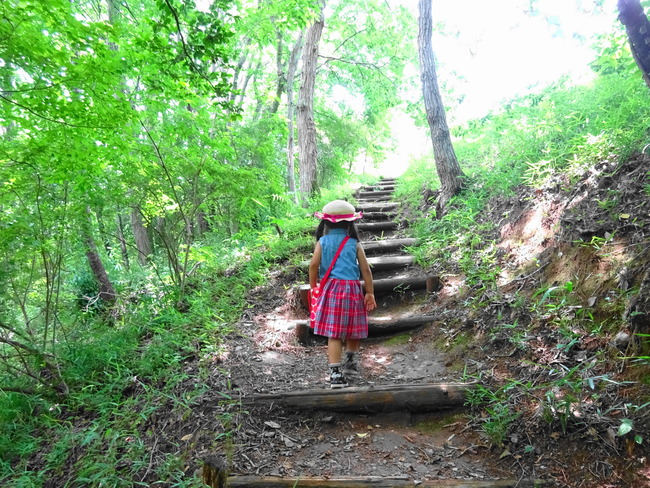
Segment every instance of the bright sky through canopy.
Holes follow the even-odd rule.
[[[498,102],[515,97],[535,85],[544,86],[558,79],[564,74],[569,74],[577,80],[589,73],[588,64],[595,56],[591,46],[594,34],[609,32],[617,22],[616,0],[502,0],[487,2],[483,0],[467,0],[461,1],[433,0],[433,21],[445,23],[444,33],[433,33],[433,48],[440,66],[441,77],[449,77],[452,71],[462,78],[450,82],[467,95],[455,116],[460,120],[483,115]]]
[[[616,0],[461,0],[432,0],[432,11],[434,30],[432,43],[436,59],[439,82],[453,88],[453,96],[463,99],[460,103],[445,99],[449,94],[442,93],[444,103],[455,108],[447,114],[450,125],[470,119],[482,117],[505,101],[523,94],[536,87],[541,88],[567,74],[577,83],[587,83],[591,77],[590,63],[597,56],[592,47],[594,35],[610,32],[618,25]],[[391,159],[387,167],[404,169],[404,159],[432,152],[430,139],[426,130],[416,128],[405,116],[393,124],[400,131],[396,134],[402,153]],[[417,19],[418,13],[418,0],[396,0],[411,10]],[[404,154],[403,149],[408,147],[408,154]]]

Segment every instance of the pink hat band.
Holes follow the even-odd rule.
[[[356,212],[352,214],[331,214],[320,212],[315,212],[315,216],[321,219],[327,220],[336,223],[340,221],[351,221],[360,219],[363,215],[363,212]]]

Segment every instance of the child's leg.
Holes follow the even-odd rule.
[[[351,352],[358,352],[360,347],[360,339],[346,339],[346,351]]]
[[[339,338],[330,337],[328,340],[328,356],[329,364],[339,364],[341,361],[343,341]]]
[[[331,388],[341,388],[347,386],[348,384],[341,370],[341,360],[343,343],[342,339],[329,337],[328,342],[328,356],[330,372],[330,382]]]

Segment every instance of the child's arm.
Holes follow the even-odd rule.
[[[376,307],[376,303],[374,295],[374,289],[372,273],[364,251],[362,246],[359,242],[357,245],[357,257],[359,264],[361,273],[365,286],[365,296],[364,300],[367,310],[372,312]]]
[[[318,272],[322,255],[322,250],[321,246],[319,242],[317,242],[314,251],[309,267],[309,278],[310,288],[313,289],[317,286],[318,280]]]

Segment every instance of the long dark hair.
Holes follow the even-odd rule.
[[[331,222],[328,220],[322,219],[317,228],[316,235],[316,239],[318,242],[323,235],[327,234],[330,229],[344,229],[347,231],[347,235],[357,240],[361,240],[359,238],[357,227],[353,221],[342,221],[335,223]]]

